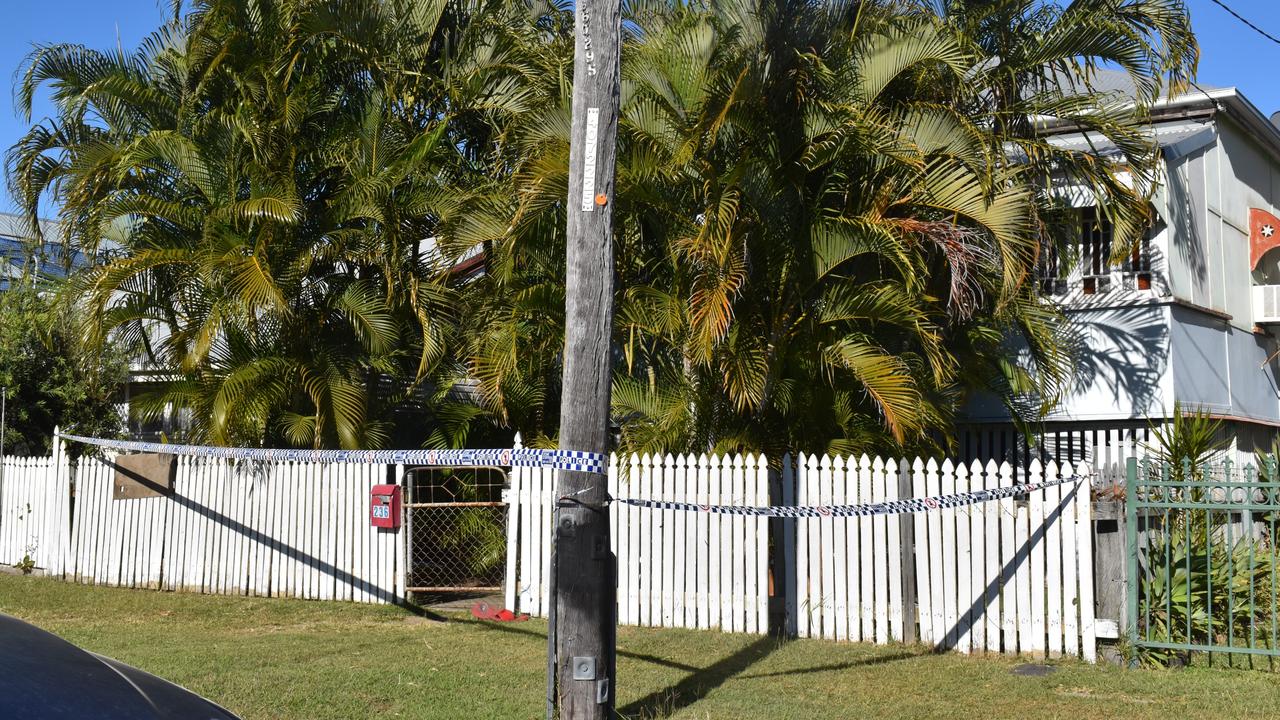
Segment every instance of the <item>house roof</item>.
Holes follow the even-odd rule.
[[[1217,135],[1211,122],[1195,120],[1155,125],[1150,126],[1150,135],[1167,159],[1175,159],[1189,154],[1213,141]],[[1111,141],[1099,133],[1087,133],[1073,132],[1060,134],[1049,138],[1048,142],[1055,146],[1069,151],[1086,152],[1105,158],[1118,158],[1122,156],[1121,150]]]
[[[1222,115],[1231,119],[1272,155],[1273,159],[1280,161],[1280,129],[1235,87],[1210,89],[1206,88],[1201,92],[1185,93],[1175,98],[1157,103],[1152,112],[1152,123],[1201,118],[1213,120]]]
[[[1090,73],[1087,83],[1081,77],[1061,72],[1057,73],[1059,87],[1067,90],[1068,94],[1082,94],[1086,92],[1100,93],[1114,96],[1118,99],[1137,99],[1137,87],[1132,77],[1125,71],[1104,68],[1095,70]],[[1171,93],[1167,83],[1162,89],[1161,98],[1166,101],[1190,95],[1200,94],[1205,91],[1210,92],[1224,89],[1205,83],[1198,83],[1179,93]]]
[[[8,213],[0,213],[0,290],[7,289],[11,280],[21,277],[29,261],[34,260],[37,273],[42,277],[50,279],[65,277],[68,269],[84,268],[88,264],[83,254],[72,250],[69,256],[62,241],[63,235],[60,223],[48,220],[40,220],[42,241],[37,241],[31,235],[25,217]]]
[[[1156,140],[1168,158],[1181,156],[1213,140],[1214,124],[1223,114],[1250,135],[1280,162],[1280,129],[1235,87],[1220,87],[1198,82],[1176,93],[1170,93],[1166,87],[1163,94],[1151,107],[1150,122]],[[1087,87],[1093,91],[1112,95],[1118,102],[1135,101],[1136,86],[1128,74],[1122,71],[1104,69],[1092,72],[1087,84],[1081,79],[1063,73],[1058,85],[1084,93]],[[1080,150],[1091,149],[1104,157],[1120,153],[1114,146],[1094,134],[1085,135],[1073,122],[1051,118],[1042,118],[1041,129],[1053,137],[1051,143]]]

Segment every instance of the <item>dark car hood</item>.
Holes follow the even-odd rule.
[[[0,718],[22,718],[32,720],[236,720],[233,715],[195,694],[155,676],[111,659],[88,652],[48,632],[10,616],[0,614]]]

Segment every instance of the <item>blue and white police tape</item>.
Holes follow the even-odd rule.
[[[901,514],[959,507],[1012,497],[1054,486],[1080,482],[1084,477],[1074,475],[1054,480],[1029,483],[1000,488],[876,503],[832,506],[771,506],[761,507],[722,505],[705,505],[693,503],[617,498],[613,501],[635,506],[655,509],[693,511],[718,514],[792,518],[807,517],[850,517]]]
[[[522,448],[514,449],[404,450],[325,450],[233,448],[100,439],[68,434],[59,434],[62,439],[113,450],[242,460],[320,462],[362,464],[407,464],[444,467],[487,465],[522,467],[542,467],[597,474],[606,474],[606,458],[602,454],[571,450]]]

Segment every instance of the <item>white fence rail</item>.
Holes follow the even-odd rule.
[[[800,636],[879,643],[916,640],[943,649],[1056,657],[1068,654],[1095,660],[1092,535],[1088,481],[1054,486],[1026,496],[925,513],[864,517],[770,520],[766,518],[643,508],[614,503],[610,506],[613,548],[618,558],[618,617],[620,624],[707,628],[754,634],[769,631],[769,595],[782,595],[790,632]],[[781,490],[783,504],[824,506],[869,503],[1012,486],[1017,474],[1011,464],[965,464],[803,457],[797,463],[784,459]],[[613,496],[715,505],[769,505],[769,470],[764,457],[611,457],[609,488]],[[516,470],[509,496],[507,604],[538,616],[549,612],[550,548],[555,496],[553,471]],[[784,577],[769,581],[770,532],[783,557]],[[1034,462],[1026,472],[1031,480],[1058,478],[1058,465]],[[1087,466],[1061,470],[1088,476]]]

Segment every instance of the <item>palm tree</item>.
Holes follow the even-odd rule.
[[[116,333],[156,365],[177,374],[146,406],[155,411],[171,403],[194,410],[194,439],[221,444],[279,441],[311,446],[382,446],[389,436],[388,409],[421,385],[448,386],[459,371],[446,352],[456,333],[455,292],[449,288],[451,260],[428,242],[450,203],[440,187],[480,173],[475,150],[496,115],[520,109],[519,66],[504,49],[517,32],[532,32],[527,10],[486,2],[206,0],[157,31],[133,54],[99,52],[68,44],[39,48],[30,56],[19,94],[27,113],[37,86],[51,86],[58,116],[36,125],[8,155],[10,184],[33,220],[43,197],[51,196],[74,241],[92,253],[109,240],[107,258],[68,288],[67,296],[89,302],[91,342]],[[395,380],[390,397],[372,392],[380,377]]]
[[[1019,148],[1001,157],[1027,157],[1038,173],[1051,168],[1059,182],[1073,184],[1106,201],[1096,203],[1115,229],[1117,259],[1126,255],[1152,221],[1149,197],[1156,183],[1156,147],[1144,128],[1150,105],[1166,93],[1175,94],[1186,88],[1198,64],[1199,53],[1184,0],[1073,0],[1065,5],[1037,0],[924,0],[919,4],[936,15],[963,41],[987,59],[976,71],[972,81],[985,91],[971,98],[965,110],[990,116],[996,140]],[[1046,140],[1044,127],[1070,128],[1097,134],[1114,143],[1124,158],[1123,162],[1107,162],[1087,152],[1059,148]],[[1098,82],[1099,70],[1123,71],[1132,87],[1127,93]],[[1053,207],[1047,183],[1037,183],[1041,207]]]
[[[1041,254],[1072,227],[1049,180],[1085,187],[1109,213],[1123,251],[1146,220],[1157,156],[1141,120],[1164,80],[1180,83],[1194,70],[1196,47],[1179,0],[1077,0],[1063,7],[1037,0],[729,0],[713,3],[634,0],[627,7],[618,180],[615,411],[625,444],[635,449],[854,451],[927,447],[946,441],[956,409],[975,391],[994,392],[1021,418],[1035,419],[1072,380],[1064,324],[1033,283]],[[197,438],[222,443],[282,440],[304,445],[368,446],[388,442],[393,407],[415,389],[430,394],[436,419],[428,444],[459,444],[486,422],[519,429],[531,444],[547,443],[557,433],[573,15],[567,6],[480,0],[201,0],[128,55],[55,45],[33,52],[18,92],[27,109],[37,87],[51,87],[58,113],[34,128],[8,155],[10,185],[31,218],[49,196],[86,252],[109,240],[110,257],[68,289],[68,297],[89,300],[92,342],[113,332],[177,376],[155,400],[196,409]],[[1101,132],[1124,151],[1124,167],[1046,142],[1048,126]],[[1139,97],[1125,104],[1093,87],[1093,72],[1111,64],[1129,73]],[[482,247],[486,273],[461,279],[451,269]],[[462,379],[475,385],[478,404],[459,402],[451,389]],[[386,378],[399,388],[388,397],[370,390]]]
[[[930,3],[764,3],[743,1],[711,4],[632,2],[624,56],[616,241],[620,275],[615,344],[620,351],[613,397],[625,444],[638,449],[862,450],[929,444],[944,436],[966,391],[994,390],[1014,409],[1033,414],[1050,403],[1071,378],[1060,319],[1036,297],[1032,279],[1057,207],[1041,179],[1056,171],[1063,157],[1034,133],[1019,132],[1000,96],[1001,65],[968,33]],[[553,282],[560,252],[568,121],[563,83],[543,82],[541,109],[515,118],[505,135],[512,186],[474,206],[502,218],[492,238],[495,264],[505,269],[493,282],[486,335],[471,351],[487,400],[512,416],[527,397],[545,414],[560,322]],[[1154,153],[1139,141],[1138,113],[1114,110],[1107,98],[1087,91],[1070,95],[1075,118],[1110,133],[1129,148],[1134,175],[1151,171]],[[1066,168],[1130,210],[1143,207],[1115,170],[1079,153]],[[1142,78],[1186,71],[1185,53],[1155,49],[1155,65],[1130,64]],[[1179,40],[1177,18],[1162,16],[1144,40]],[[1028,347],[1030,368],[1008,361],[1011,336]],[[1018,112],[1050,109],[1048,96],[1018,104]],[[1085,45],[1062,57],[1111,59]],[[1009,157],[1010,142],[1027,150],[1021,159]],[[555,428],[539,419],[525,435]],[[1101,24],[1094,31],[1118,33],[1118,26]],[[1066,99],[1052,107],[1065,119]],[[563,78],[563,65],[543,75]]]

